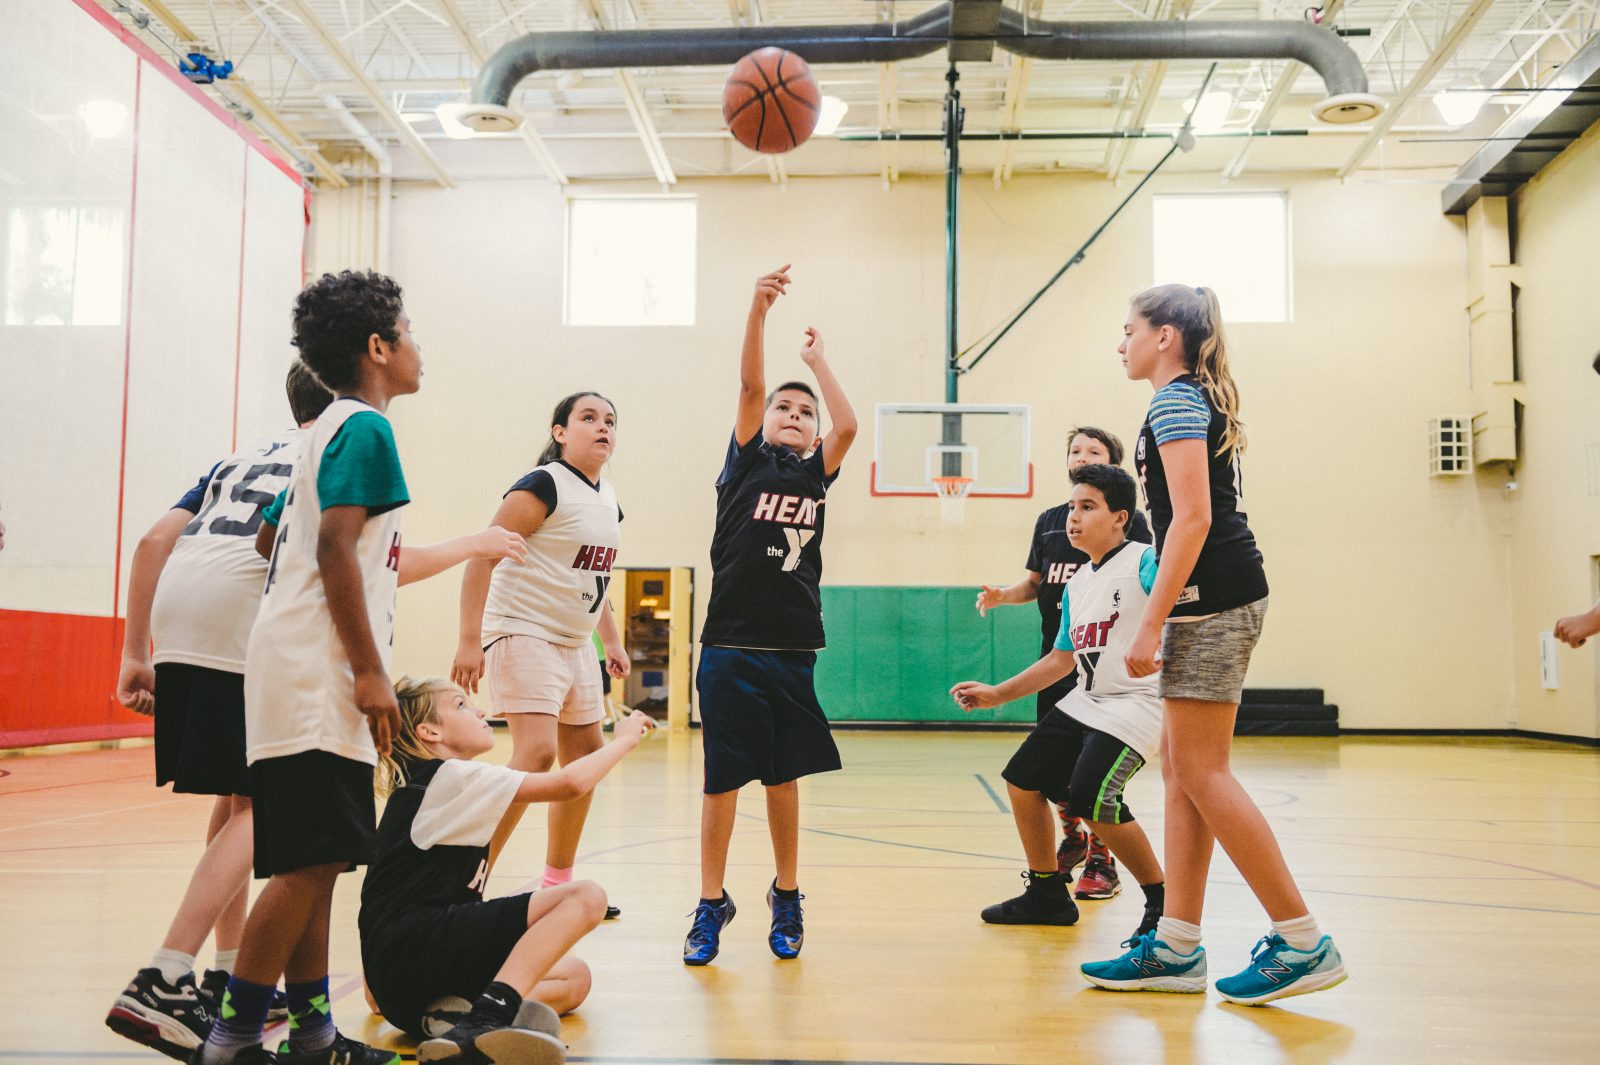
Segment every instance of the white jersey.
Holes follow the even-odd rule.
[[[1124,657],[1139,627],[1157,571],[1156,555],[1154,547],[1129,540],[1098,565],[1084,563],[1069,580],[1063,600],[1063,622],[1055,648],[1073,651],[1081,682],[1058,704],[1058,708],[1088,727],[1107,733],[1133,748],[1148,762],[1158,753],[1163,707],[1159,692],[1160,673],[1136,679],[1127,673]]]
[[[258,611],[268,564],[255,550],[255,539],[265,507],[288,483],[307,433],[297,428],[247,446],[218,464],[205,484],[198,513],[183,530],[161,574],[154,597],[151,619],[155,663],[183,663],[231,673],[244,672],[247,642]]]
[[[560,645],[577,647],[589,641],[597,626],[620,543],[620,516],[612,485],[603,476],[596,486],[559,461],[539,467],[511,490],[519,490],[541,472],[548,475],[555,485],[556,506],[532,535],[526,537],[527,557],[522,563],[508,558],[498,563],[493,572],[483,618],[482,638],[485,645],[510,634],[532,636]]]
[[[358,399],[337,398],[316,421],[291,478],[257,621],[250,636],[245,673],[247,762],[317,750],[375,765],[376,754],[366,719],[355,706],[353,671],[331,616],[316,554],[322,510],[318,495],[319,473],[328,446],[352,416],[364,413],[383,416]],[[355,549],[362,577],[366,611],[383,667],[387,672],[391,659],[401,537],[400,507],[368,517]]]

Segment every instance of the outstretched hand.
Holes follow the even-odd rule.
[[[965,681],[956,683],[949,692],[964,712],[995,707],[1000,701],[995,686],[973,681]]]
[[[787,286],[791,280],[787,272],[790,268],[790,263],[785,265],[759,278],[756,282],[752,306],[752,312],[764,314],[780,296],[785,294]]]
[[[983,585],[976,599],[976,608],[981,617],[986,617],[988,610],[1004,603],[1004,590],[998,587]]]
[[[523,537],[496,524],[472,536],[472,551],[475,558],[497,561],[507,559],[522,562],[527,559],[527,547]]]
[[[805,332],[806,340],[802,347],[800,354],[802,360],[808,367],[814,365],[816,361],[824,357],[824,342],[820,333],[813,327],[806,327]]]

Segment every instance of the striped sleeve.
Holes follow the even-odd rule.
[[[1148,419],[1158,447],[1173,441],[1191,439],[1206,439],[1211,418],[1211,410],[1201,389],[1187,381],[1173,381],[1156,392],[1149,409]]]

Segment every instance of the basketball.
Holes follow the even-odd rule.
[[[723,117],[735,139],[747,148],[769,154],[784,153],[806,142],[816,126],[820,107],[820,92],[807,63],[797,54],[775,47],[765,47],[743,57],[732,70],[725,85],[723,97]]]

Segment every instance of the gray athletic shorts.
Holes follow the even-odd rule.
[[[1240,702],[1246,673],[1251,655],[1260,637],[1268,603],[1267,597],[1201,620],[1184,622],[1168,622],[1164,627],[1162,642],[1163,663],[1159,691],[1163,698],[1186,699],[1235,704]]]

